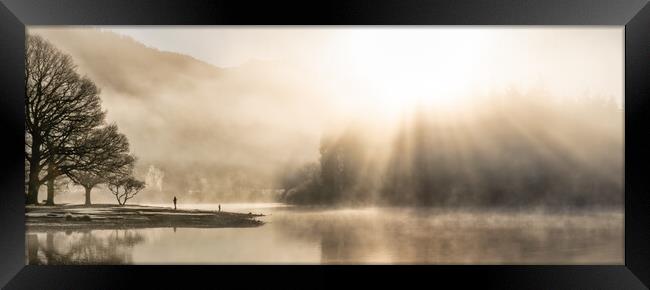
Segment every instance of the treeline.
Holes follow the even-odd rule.
[[[38,195],[42,184],[47,186],[47,205],[54,205],[54,191],[63,179],[85,188],[85,203],[89,205],[91,190],[101,184],[106,184],[119,204],[124,204],[144,188],[145,183],[133,177],[133,169],[136,159],[129,151],[129,144],[126,136],[119,132],[117,125],[105,123],[106,112],[101,109],[100,89],[89,78],[79,75],[70,56],[61,52],[49,42],[36,35],[27,35],[26,40],[25,67],[25,150],[26,204],[38,204]]]
[[[411,119],[402,123],[387,144],[386,157],[373,148],[374,144],[361,128],[350,129],[339,135],[322,139],[320,161],[288,172],[281,181],[285,190],[281,198],[284,202],[306,204],[367,203],[397,205],[456,206],[553,206],[560,207],[621,205],[623,200],[623,112],[611,98],[591,97],[563,100],[536,93],[523,94],[514,92],[504,94],[476,98],[462,111],[443,112],[434,108],[421,108],[413,114]]]

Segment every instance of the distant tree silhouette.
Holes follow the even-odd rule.
[[[70,56],[62,53],[47,41],[38,36],[28,35],[26,42],[25,67],[24,83],[25,87],[25,156],[28,172],[26,203],[37,204],[39,187],[47,181],[48,185],[47,204],[53,204],[54,186],[55,178],[86,164],[76,162],[80,156],[86,155],[91,148],[84,142],[91,130],[104,122],[105,114],[101,109],[101,101],[99,97],[99,90],[90,79],[78,75]]]
[[[623,115],[620,107],[613,99],[601,96],[589,96],[559,101],[549,96],[530,93],[508,92],[492,96],[478,96],[467,109],[470,117],[461,114],[439,119],[435,110],[422,109],[415,112],[412,119],[400,126],[392,143],[384,171],[368,170],[378,164],[368,149],[372,144],[357,130],[349,130],[338,136],[323,138],[321,150],[319,179],[300,173],[289,176],[282,199],[289,203],[316,204],[378,202],[396,205],[513,207],[526,206],[580,207],[585,206],[617,206],[623,202]],[[294,178],[303,178],[303,183]]]
[[[342,199],[352,199],[357,193],[354,188],[359,180],[360,169],[362,165],[363,145],[356,135],[357,132],[350,131],[337,138],[322,138],[320,149],[321,177],[323,190],[329,193],[322,197],[323,201],[338,201]]]
[[[310,163],[293,170],[289,169],[281,178],[280,185],[284,189],[279,198],[283,201],[293,203],[313,203],[316,196],[321,196],[322,184],[320,168],[320,164],[316,163]],[[304,193],[309,192],[308,195]]]
[[[140,191],[145,188],[145,183],[142,181],[136,179],[130,175],[122,176],[124,175],[118,175],[112,177],[108,182],[108,188],[113,194],[118,202],[119,205],[125,205],[129,199],[133,198]]]

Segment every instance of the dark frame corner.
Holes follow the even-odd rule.
[[[289,4],[272,1],[256,4],[228,1],[142,1],[124,0],[102,1],[66,0],[48,1],[26,0],[0,0],[0,62],[2,70],[0,81],[0,115],[7,140],[2,177],[3,196],[0,205],[0,221],[3,233],[0,242],[0,284],[9,289],[42,289],[55,287],[65,289],[94,288],[123,288],[139,281],[149,281],[146,288],[179,286],[185,288],[187,282],[214,281],[216,275],[227,282],[231,277],[255,275],[254,279],[246,279],[246,284],[266,287],[267,283],[285,285],[300,280],[318,282],[320,286],[340,286],[343,280],[337,276],[355,277],[360,285],[413,282],[435,283],[439,281],[452,282],[454,286],[495,286],[501,288],[534,288],[547,289],[574,288],[641,289],[650,287],[650,187],[646,172],[650,172],[650,144],[645,137],[650,119],[650,5],[647,0],[557,0],[543,1],[537,0],[451,1],[385,0],[369,2],[358,0],[341,2],[313,1]],[[62,266],[25,266],[24,219],[24,190],[22,149],[24,118],[23,98],[24,42],[26,25],[108,25],[256,24],[332,24],[353,25],[357,24],[406,25],[625,25],[625,266],[384,266],[370,267],[338,266],[307,267],[289,266],[276,267],[256,266],[92,266],[84,267]],[[174,275],[177,280],[167,280]]]

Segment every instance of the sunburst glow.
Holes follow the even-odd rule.
[[[280,27],[68,27],[60,28],[30,27],[26,40],[25,150],[27,258],[30,264],[229,263],[322,263],[565,264],[621,264],[623,256],[623,83],[623,31],[621,27]],[[47,192],[46,207],[37,206]]]

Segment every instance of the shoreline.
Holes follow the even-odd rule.
[[[161,207],[138,205],[130,205],[122,206],[110,204],[98,204],[87,206],[80,204],[70,205],[40,206],[27,206],[25,214],[26,230],[36,230],[109,229],[154,228],[181,227],[206,228],[245,227],[254,227],[263,225],[265,223],[255,218],[265,216],[260,214],[191,209],[174,209],[167,207]]]

